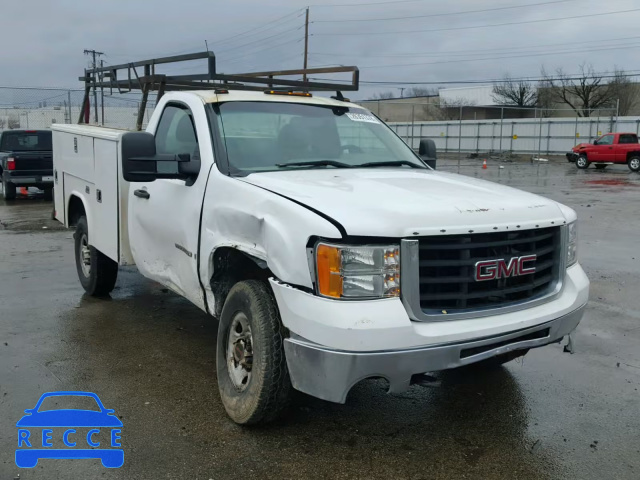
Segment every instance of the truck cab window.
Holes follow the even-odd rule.
[[[630,134],[621,134],[619,139],[619,143],[622,144],[633,144],[638,143],[638,139],[636,135]]]
[[[164,110],[157,129],[155,137],[156,141],[156,150],[158,154],[190,154],[192,159],[199,159],[200,155],[197,137],[191,112],[185,108],[173,105],[168,105]]]
[[[614,141],[614,136],[612,135],[606,135],[597,140],[599,146],[600,145],[612,145]]]

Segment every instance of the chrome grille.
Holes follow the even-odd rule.
[[[540,229],[444,236],[423,237],[419,239],[419,292],[420,308],[425,314],[444,315],[504,307],[543,297],[554,290],[560,277],[561,265],[562,237],[560,226]],[[475,264],[480,261],[502,259],[508,263],[510,259],[535,254],[537,259],[529,264],[536,267],[533,274],[480,281],[475,278]]]

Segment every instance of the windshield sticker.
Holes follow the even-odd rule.
[[[353,121],[360,122],[364,122],[378,124],[380,123],[377,118],[372,115],[366,114],[356,113],[352,113],[346,112],[346,116]]]

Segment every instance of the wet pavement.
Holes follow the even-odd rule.
[[[580,260],[592,282],[590,305],[574,337],[576,354],[564,354],[559,344],[532,351],[522,360],[492,373],[442,373],[440,388],[415,387],[401,396],[386,395],[384,381],[369,380],[354,387],[346,405],[336,405],[299,395],[285,417],[276,424],[252,429],[238,427],[228,420],[218,397],[215,374],[216,322],[184,300],[140,276],[133,267],[122,270],[111,299],[101,300],[85,297],[76,276],[71,233],[50,219],[52,204],[35,197],[0,205],[0,479],[103,478],[355,478],[638,479],[640,474],[640,178],[623,166],[581,172],[566,162],[540,164],[491,162],[487,171],[480,168],[481,161],[465,160],[461,172],[548,196],[576,209],[580,219]],[[121,418],[125,463],[121,469],[107,470],[96,460],[41,460],[35,469],[17,469],[13,459],[18,437],[15,424],[26,408],[32,408],[42,393],[57,390],[93,391]],[[457,161],[442,161],[439,168],[456,171]]]

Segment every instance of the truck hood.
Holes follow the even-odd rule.
[[[593,144],[589,143],[581,143],[577,145],[571,149],[575,152],[576,152],[582,148],[593,146]]]
[[[244,181],[286,197],[320,212],[341,224],[348,236],[408,237],[416,235],[457,234],[473,231],[478,233],[498,230],[536,228],[562,224],[574,220],[562,214],[573,214],[570,209],[546,198],[490,182],[454,174],[418,169],[390,168],[370,169],[335,169],[256,173],[244,177]]]

